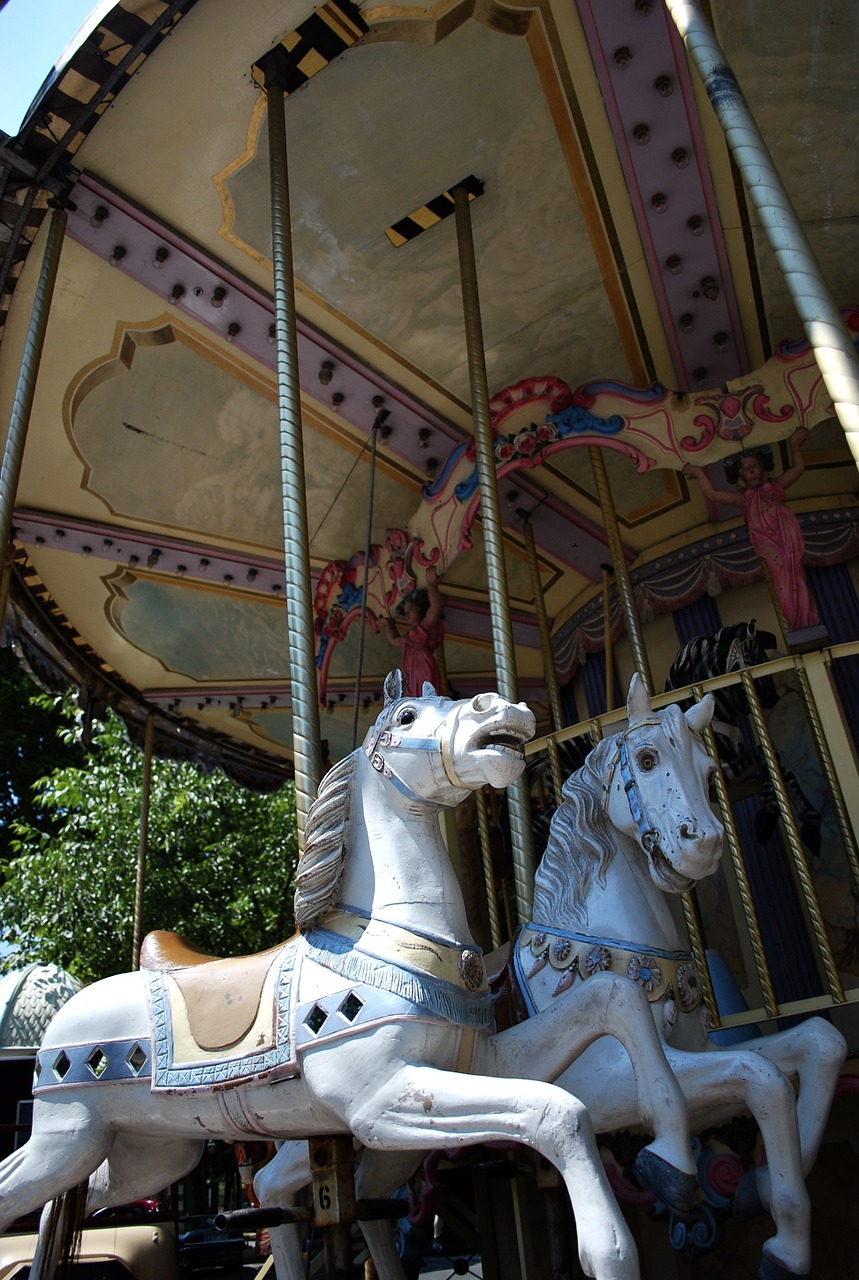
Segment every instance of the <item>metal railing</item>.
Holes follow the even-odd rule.
[[[829,847],[826,862],[842,881],[847,897],[859,896],[859,759],[857,753],[859,722],[853,724],[839,695],[835,675],[859,655],[858,642],[780,659],[653,697],[654,708],[740,686],[748,705],[747,732],[760,762],[761,778],[757,791],[768,781],[779,810],[785,879],[793,886],[795,912],[803,938],[797,937],[816,973],[817,993],[794,998],[779,997],[778,967],[784,960],[767,940],[766,916],[780,911],[780,902],[768,902],[759,878],[756,888],[749,863],[762,852],[753,849],[737,815],[742,804],[720,769],[715,780],[715,800],[725,827],[725,852],[722,867],[746,980],[742,985],[750,1009],[719,1015],[707,956],[708,940],[695,890],[682,896],[683,913],[690,944],[705,983],[705,996],[713,1029],[749,1025],[859,1002],[859,977],[839,970],[837,942],[820,900],[818,871],[803,842],[798,816],[791,804],[779,759],[784,744],[774,740],[756,686],[766,676],[789,684],[786,692],[796,694],[804,714],[803,742],[810,764],[824,787]],[[625,721],[624,709],[583,721],[527,745],[528,760],[545,752],[550,762],[573,739],[585,737],[591,745]],[[710,752],[718,759],[711,729],[704,733]]]

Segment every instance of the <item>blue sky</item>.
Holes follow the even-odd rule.
[[[97,4],[95,0],[8,0],[0,9],[0,130],[14,137],[42,82],[91,14],[96,15],[106,8],[112,7],[113,0]]]

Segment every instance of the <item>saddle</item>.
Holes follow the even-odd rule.
[[[182,993],[192,1034],[197,1044],[204,1050],[221,1050],[237,1043],[249,1032],[258,1015],[266,977],[287,943],[253,955],[222,959],[206,955],[181,935],[168,931],[156,931],[146,936],[140,950],[140,969],[168,972]]]

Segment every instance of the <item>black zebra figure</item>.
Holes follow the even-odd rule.
[[[754,620],[723,627],[712,636],[694,638],[681,648],[671,667],[665,687],[668,691],[767,662],[767,651],[778,647],[775,635],[758,629]],[[748,702],[742,684],[714,692],[716,706],[712,727],[723,771],[730,780],[760,779],[761,807],[755,817],[755,833],[762,844],[772,837],[780,817],[777,799],[759,746],[747,747],[737,716],[749,713]],[[819,855],[821,816],[808,800],[793,773],[780,765],[786,789],[796,816],[802,839],[813,854]],[[779,698],[774,679],[764,676],[755,679],[755,686],[762,708],[772,710]]]

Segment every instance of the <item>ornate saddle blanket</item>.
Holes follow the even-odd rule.
[[[67,1045],[40,1051],[37,1060],[37,1091],[75,1085],[150,1079],[152,1091],[181,1092],[231,1088],[254,1081],[283,1079],[299,1075],[301,1054],[309,1048],[396,1020],[445,1021],[471,1032],[493,1026],[493,1011],[480,952],[340,911],[325,919],[324,925],[260,955],[215,961],[182,947],[182,940],[162,934],[149,939],[142,961],[154,967],[141,969],[147,987],[151,1024],[151,1039]]]
[[[165,971],[147,970],[152,1028],[152,1091],[226,1087],[276,1073],[279,1077],[298,1074],[290,1016],[291,995],[299,938],[295,937],[285,944],[255,956],[213,961]]]
[[[585,980],[594,973],[605,971],[624,974],[643,987],[651,1003],[665,999],[673,999],[681,1011],[689,1013],[703,1002],[703,989],[699,973],[691,953],[640,948],[631,942],[577,934],[530,923],[521,930],[514,950],[513,963],[517,983],[531,1012],[536,1012],[539,1006],[535,996],[534,986],[537,982],[544,991],[549,983],[552,997],[559,997],[578,980]]]

